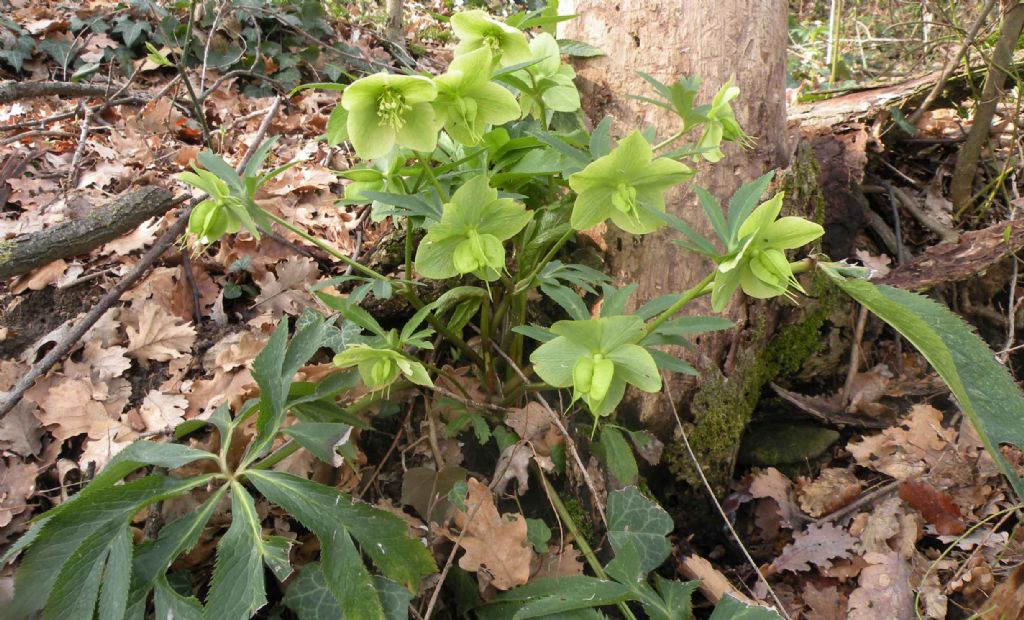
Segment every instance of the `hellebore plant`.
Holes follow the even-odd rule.
[[[489,47],[485,46],[454,58],[445,74],[434,79],[439,92],[434,107],[438,121],[455,141],[467,146],[479,144],[488,125],[497,125],[519,118],[520,108],[514,95],[506,89],[491,81],[492,53]]]
[[[490,187],[488,177],[477,176],[464,183],[444,206],[441,220],[431,225],[417,252],[415,262],[416,270],[421,276],[432,279],[445,279],[469,273],[488,283],[497,280],[505,267],[505,251],[503,243],[520,232],[532,218],[532,214],[526,211],[523,205],[509,198],[498,198],[497,190]]]
[[[559,46],[554,37],[547,33],[541,33],[532,40],[529,45],[532,60],[537,61],[514,75],[532,88],[522,91],[520,96],[523,116],[533,115],[540,119],[542,110],[557,112],[572,112],[580,108],[580,97],[574,81],[575,73],[572,67],[561,62]]]
[[[640,132],[634,132],[620,142],[609,154],[594,161],[568,178],[569,185],[577,194],[571,217],[571,225],[578,230],[590,228],[610,218],[619,228],[634,234],[645,234],[664,226],[664,221],[656,214],[665,212],[664,194],[671,187],[691,177],[695,172],[681,162],[666,158],[652,159],[653,153],[652,147]]]
[[[347,125],[348,135],[358,156],[364,159],[373,159],[389,153],[395,144],[417,151],[432,152],[437,144],[437,133],[440,126],[431,103],[437,96],[437,87],[430,79],[419,76],[395,75],[382,72],[355,81],[344,90],[341,103],[348,113]]]
[[[365,386],[372,391],[383,389],[390,385],[401,376],[418,385],[429,387],[433,384],[424,366],[393,348],[379,348],[364,344],[353,344],[334,357],[334,365],[340,368],[356,367]]]
[[[730,102],[740,95],[740,90],[729,80],[718,92],[713,99],[710,109],[706,112],[704,122],[705,130],[697,146],[705,160],[714,163],[718,162],[725,156],[720,148],[723,140],[745,142],[747,137],[736,120]]]
[[[531,57],[529,44],[525,34],[517,29],[493,18],[482,10],[471,10],[456,14],[451,18],[452,29],[460,41],[455,50],[455,55],[459,56],[483,48],[488,48],[492,55],[492,61],[503,66],[509,66],[529,61]]]
[[[549,329],[556,337],[537,348],[530,359],[538,376],[552,387],[573,387],[573,401],[583,400],[595,418],[611,414],[622,400],[627,383],[645,392],[658,392],[661,388],[661,379],[657,365],[650,353],[638,344],[644,337],[644,322],[637,316],[613,316],[587,320],[558,321]]]
[[[784,250],[800,248],[820,237],[825,232],[821,226],[802,218],[790,216],[778,218],[783,202],[783,193],[779,192],[774,197],[758,206],[740,225],[731,246],[732,251],[721,259],[716,270],[712,293],[712,306],[715,311],[722,311],[738,286],[750,297],[765,299],[787,294],[790,287],[804,292],[794,275]],[[707,200],[706,191],[701,200]]]

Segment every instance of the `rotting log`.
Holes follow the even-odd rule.
[[[0,278],[7,278],[23,274],[52,261],[73,256],[87,252],[130,231],[146,220],[163,214],[177,202],[167,190],[153,186],[147,186],[121,195],[107,205],[95,208],[83,217],[64,222],[38,232],[24,234],[9,240],[0,241]]]

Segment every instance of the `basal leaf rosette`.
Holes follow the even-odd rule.
[[[652,147],[640,132],[635,132],[623,140],[607,155],[596,160],[580,171],[569,177],[569,185],[577,194],[571,217],[571,225],[577,230],[588,229],[610,218],[619,228],[634,234],[646,234],[664,225],[664,221],[653,212],[665,212],[664,194],[672,186],[686,180],[695,173],[692,169],[678,161],[666,158],[653,158]]]
[[[771,199],[759,205],[741,225],[738,232],[739,248],[718,264],[712,290],[712,307],[717,312],[723,310],[737,288],[741,288],[745,294],[758,299],[764,299],[786,294],[790,287],[803,291],[790,266],[785,250],[799,248],[822,236],[824,231],[820,225],[799,217],[778,217],[782,207],[784,194],[780,191]]]
[[[455,58],[445,74],[434,79],[439,93],[433,105],[438,121],[455,141],[467,146],[479,144],[489,125],[497,125],[519,118],[521,108],[512,93],[501,86],[491,81],[492,53],[489,47],[484,46]]]
[[[431,226],[416,252],[415,269],[421,276],[432,279],[445,279],[470,273],[487,282],[497,280],[505,266],[505,251],[503,243],[518,233],[531,220],[532,215],[522,204],[507,198],[498,198],[497,190],[490,187],[487,176],[478,176],[464,183],[444,206],[441,220]]]
[[[550,329],[557,337],[543,344],[535,350],[530,359],[538,376],[552,387],[573,387],[573,400],[582,399],[595,417],[609,415],[621,401],[627,384],[646,392],[658,392],[661,388],[661,378],[656,364],[650,353],[638,344],[644,334],[644,323],[640,318],[633,316],[613,316],[596,319],[557,322]]]
[[[547,111],[573,112],[581,108],[580,97],[574,81],[575,73],[572,67],[561,62],[561,53],[556,39],[548,33],[542,33],[531,40],[529,46],[532,60],[540,61],[515,74],[528,84],[532,84],[540,95],[540,103],[529,93],[525,92],[521,94],[522,113],[524,117],[532,113],[540,117],[541,101]]]
[[[423,152],[432,152],[436,146],[439,123],[431,103],[437,96],[437,87],[430,79],[419,76],[397,75],[382,72],[359,79],[346,87],[342,97],[342,105],[348,112],[347,126],[349,137],[358,156],[364,159],[371,159],[385,155],[396,145]]]
[[[471,10],[456,14],[451,19],[452,29],[460,41],[455,50],[455,55],[460,56],[485,47],[492,53],[492,60],[502,66],[509,66],[528,61],[531,57],[529,45],[526,36],[523,32],[492,17],[482,10]]]
[[[364,344],[352,344],[333,358],[334,365],[340,368],[356,367],[366,387],[373,391],[385,388],[390,385],[401,376],[418,385],[427,386],[434,385],[422,364],[391,348],[379,348]]]
[[[697,146],[705,160],[714,163],[719,162],[724,156],[720,146],[723,140],[745,142],[748,138],[736,120],[731,105],[731,101],[740,95],[740,89],[729,80],[718,92],[713,100],[704,122],[704,132]]]

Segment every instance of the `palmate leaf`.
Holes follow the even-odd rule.
[[[322,547],[322,566],[332,593],[347,616],[365,618],[384,618],[384,610],[380,599],[353,543],[353,537],[384,575],[395,580],[410,590],[415,590],[421,578],[436,571],[432,556],[421,543],[408,537],[406,524],[393,515],[353,501],[350,497],[330,487],[279,472],[252,470],[246,474],[249,481],[270,501],[284,508],[320,539]]]
[[[87,538],[61,567],[53,590],[50,594],[44,610],[44,619],[79,618],[91,617],[95,608],[98,594],[100,598],[100,619],[118,619],[123,618],[126,606],[131,567],[132,540],[127,521],[122,522],[115,520],[107,523]]]
[[[835,269],[826,265],[821,265],[826,274],[844,291],[894,328],[911,342],[935,369],[950,389],[964,413],[972,423],[985,447],[1020,498],[1024,498],[1024,483],[1004,458],[999,448],[1000,444],[1008,443],[1024,449],[1024,396],[1005,368],[996,361],[992,352],[964,321],[944,307],[926,297],[885,285],[875,285],[864,280],[846,279]]]
[[[15,596],[7,612],[10,618],[24,618],[34,614],[46,605],[48,615],[54,614],[58,617],[76,617],[61,614],[64,598],[58,598],[62,587],[60,580],[72,574],[62,572],[62,568],[74,558],[84,557],[97,553],[91,549],[97,542],[89,539],[101,531],[109,538],[115,535],[128,520],[143,507],[187,492],[193,488],[205,484],[212,478],[208,475],[178,480],[159,475],[151,475],[122,485],[103,489],[87,494],[81,492],[79,499],[68,503],[68,508],[54,515],[37,527],[38,531],[22,562],[15,581]],[[79,590],[78,596],[84,603],[95,604],[96,591]]]
[[[247,620],[267,603],[262,563],[267,562],[277,576],[281,563],[288,564],[287,549],[283,550],[284,558],[280,547],[268,544],[262,537],[260,521],[252,498],[239,482],[231,482],[232,508],[232,524],[217,545],[217,555],[206,608],[206,617],[224,620]]]

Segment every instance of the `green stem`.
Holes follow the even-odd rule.
[[[659,143],[653,147],[653,151],[657,151],[669,145],[684,135],[685,131],[681,129],[675,133],[665,140]]]
[[[450,329],[432,313],[427,313],[426,320],[436,331],[453,344],[476,365],[482,369],[486,366],[483,358],[477,351],[473,349],[457,334]],[[413,288],[411,284],[399,290],[402,295],[410,302],[417,311],[423,308],[425,305]]]
[[[680,298],[668,308],[660,314],[651,322],[646,325],[643,334],[644,338],[670,318],[692,300],[706,293],[706,290],[715,278],[716,272],[714,271],[699,283],[682,294]]]
[[[528,276],[517,283],[513,293],[517,294],[522,292],[531,285],[533,281],[546,264],[551,261],[564,244],[570,239],[576,231],[570,227],[555,243],[549,250],[542,260],[538,262]]]
[[[405,238],[405,279],[411,282],[413,278],[413,227],[412,222],[408,216],[405,220],[406,233]]]
[[[336,249],[332,246],[297,227],[279,216],[270,212],[263,211],[269,218],[291,232],[299,236],[354,269],[368,276],[384,281],[392,281],[388,277],[370,268],[363,265]]]
[[[594,552],[576,525],[571,514],[566,507],[540,467],[533,462],[534,470],[540,479],[545,492],[562,521],[573,536],[573,540],[579,548],[596,577],[605,580],[609,579]],[[617,606],[625,618],[632,620],[636,620],[635,615],[625,602],[618,602]]]
[[[278,448],[265,458],[248,469],[261,470],[269,469],[300,449],[301,445],[296,440],[290,440]]]
[[[429,163],[430,156],[420,153],[418,156],[421,167],[431,184],[437,192],[439,197],[443,202],[447,203],[450,199],[448,195],[443,189],[438,180],[432,168]]]

